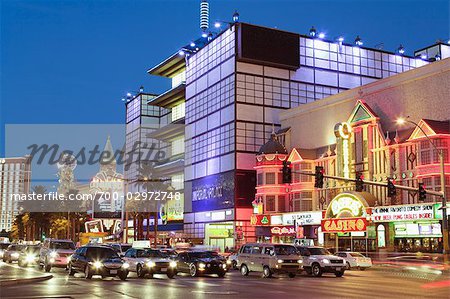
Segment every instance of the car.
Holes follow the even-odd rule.
[[[11,263],[14,261],[18,261],[19,256],[21,251],[25,248],[26,245],[20,244],[10,244],[4,252],[3,257],[3,261],[6,262]]]
[[[32,265],[37,265],[37,264],[39,260],[39,256],[40,246],[38,245],[28,245],[19,253],[18,264],[18,265],[22,267],[26,267]]]
[[[129,273],[129,264],[121,258],[115,250],[108,246],[100,245],[87,245],[78,248],[70,258],[68,264],[68,272],[69,276],[74,276],[76,272],[84,273],[85,279],[90,279],[95,275],[100,275],[103,277],[101,278],[118,276],[121,280],[126,280]]]
[[[292,278],[302,271],[302,267],[303,261],[294,245],[284,244],[262,243],[249,243],[242,246],[239,253],[237,261],[237,267],[239,268],[242,275],[247,276],[251,272],[261,272],[263,277],[268,278],[275,274],[288,274],[289,277]]]
[[[3,259],[3,257],[4,253],[9,245],[12,245],[9,243],[0,243],[0,258]]]
[[[338,252],[334,255],[344,258],[346,265],[346,270],[351,270],[349,269],[356,268],[362,270],[362,271],[368,268],[372,267],[372,262],[371,258],[365,256],[358,252]]]
[[[172,259],[176,259],[178,255],[177,251],[174,250],[169,248],[165,248],[167,249],[159,249],[160,252],[167,257]]]
[[[52,239],[48,238],[50,239],[45,239],[39,253],[39,267],[44,269],[46,272],[50,272],[52,267],[67,268],[68,259],[73,253],[75,249],[75,245],[72,240],[64,239]]]
[[[108,243],[104,245],[110,246],[120,255],[118,256],[123,256],[127,250],[129,250],[132,246],[131,244],[123,243]]]
[[[312,275],[316,277],[320,277],[324,273],[334,273],[336,277],[340,277],[344,276],[346,264],[344,259],[331,254],[328,250],[322,247],[314,246],[305,246],[307,247],[299,246],[298,249],[303,258],[303,267],[307,274]]]
[[[158,250],[147,248],[130,248],[124,255],[123,259],[131,265],[128,271],[135,272],[139,278],[143,278],[147,275],[152,278],[154,274],[166,274],[168,278],[173,278],[177,273],[177,262],[171,259],[165,254]]]
[[[226,264],[227,268],[227,271],[231,269],[232,267],[232,262],[222,253],[216,252],[218,251],[207,250],[210,254],[218,258],[221,262]]]
[[[229,262],[230,260],[231,266],[234,270],[237,270],[238,269],[237,264],[238,257],[239,253],[239,249],[238,251],[233,252],[229,255],[227,259],[228,259]]]
[[[209,274],[216,274],[220,277],[225,277],[227,270],[227,264],[223,262],[223,259],[214,254],[209,251],[186,251],[178,254],[177,261],[178,262],[177,267],[178,272],[182,272],[190,274],[193,277]]]

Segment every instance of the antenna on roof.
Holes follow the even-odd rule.
[[[208,0],[201,0],[200,7],[200,27],[202,31],[202,32],[206,32],[208,30],[209,26],[209,5]]]

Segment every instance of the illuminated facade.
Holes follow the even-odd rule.
[[[247,241],[254,241],[256,237],[254,227],[250,225],[255,183],[255,163],[254,156],[268,137],[274,126],[277,131],[281,128],[280,113],[285,110],[313,102],[365,84],[425,65],[426,61],[419,58],[333,41],[237,22],[230,25],[211,39],[207,37],[194,41],[149,71],[149,73],[174,79],[183,73],[185,84],[183,101],[185,112],[184,153],[185,208],[184,231],[187,237],[193,240],[222,248],[236,246]],[[286,134],[278,138],[290,138]],[[174,89],[167,94],[175,94]]]
[[[1,212],[0,217],[0,231],[5,230],[10,231],[16,215],[19,213],[17,202],[10,199],[13,194],[27,194],[30,192],[31,172],[31,161],[30,157],[26,156],[24,157],[4,158],[0,158],[0,192],[1,196],[0,201],[0,208]]]
[[[258,182],[255,200],[264,204],[264,208],[258,211],[279,222],[275,225],[288,225],[287,220],[291,220],[290,225],[296,225],[297,235],[292,235],[290,239],[310,239],[333,248],[337,235],[340,249],[373,250],[384,248],[388,250],[442,252],[442,234],[441,227],[442,213],[439,209],[440,197],[428,195],[425,202],[419,202],[416,191],[397,190],[396,196],[389,198],[385,187],[366,185],[364,191],[354,193],[355,183],[327,179],[323,189],[314,188],[314,177],[295,173],[297,171],[314,172],[315,166],[323,166],[327,175],[354,178],[356,172],[362,173],[365,181],[386,182],[388,177],[394,179],[396,184],[417,188],[419,182],[423,182],[426,188],[437,191],[441,191],[438,154],[422,132],[426,133],[438,148],[444,150],[447,195],[450,190],[450,163],[448,154],[450,150],[450,105],[448,101],[448,87],[450,58],[342,93],[317,102],[283,112],[280,116],[283,129],[278,132],[277,140],[290,151],[287,159],[293,172],[291,184],[268,183],[266,177],[279,176],[280,161],[267,154],[258,154],[255,159]],[[305,232],[307,227],[291,221],[297,218],[304,219],[306,214],[322,210],[322,221],[315,221],[311,231]],[[409,116],[418,122],[418,127],[396,127],[394,120],[400,116]],[[283,205],[274,205],[270,202],[276,193],[277,200],[286,198],[289,204]],[[352,224],[353,233],[344,228]],[[283,212],[289,212],[290,217],[284,216]],[[272,237],[267,232],[263,237]]]

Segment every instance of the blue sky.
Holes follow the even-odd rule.
[[[4,155],[4,124],[60,123],[69,124],[119,124],[124,122],[124,105],[121,99],[126,92],[136,90],[143,84],[148,92],[159,93],[169,88],[170,80],[149,76],[145,71],[182,47],[199,36],[199,0],[130,1],[35,1],[1,0],[1,106],[0,156]],[[303,1],[269,0],[210,0],[211,20],[229,20],[236,8],[240,13],[242,21],[306,34],[312,25],[332,38],[342,34],[349,41],[360,35],[368,47],[383,43],[386,50],[395,50],[401,42],[409,55],[413,50],[432,44],[438,39],[449,39],[449,2],[436,0],[420,1],[393,0],[387,1],[362,0],[358,1],[342,0],[329,1],[323,0]]]

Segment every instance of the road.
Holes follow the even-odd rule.
[[[422,275],[415,272],[411,273],[401,273],[381,270],[349,271],[341,278],[325,274],[321,279],[302,275],[292,279],[285,277],[279,277],[268,279],[264,279],[254,273],[245,278],[237,271],[231,271],[225,278],[209,277],[203,277],[193,278],[186,275],[181,275],[171,280],[164,276],[157,276],[153,279],[139,279],[132,273],[126,281],[122,281],[116,278],[108,278],[102,281],[100,277],[95,277],[91,280],[86,280],[81,273],[69,278],[66,272],[62,269],[54,269],[52,279],[41,282],[6,287],[2,287],[0,291],[0,298],[109,298],[159,298],[163,299],[196,298],[250,298],[254,299],[267,298],[377,298],[450,298],[450,278],[443,275]],[[19,278],[23,272],[39,275],[44,273],[36,268],[21,269],[16,265],[7,265],[0,262],[1,277]]]

